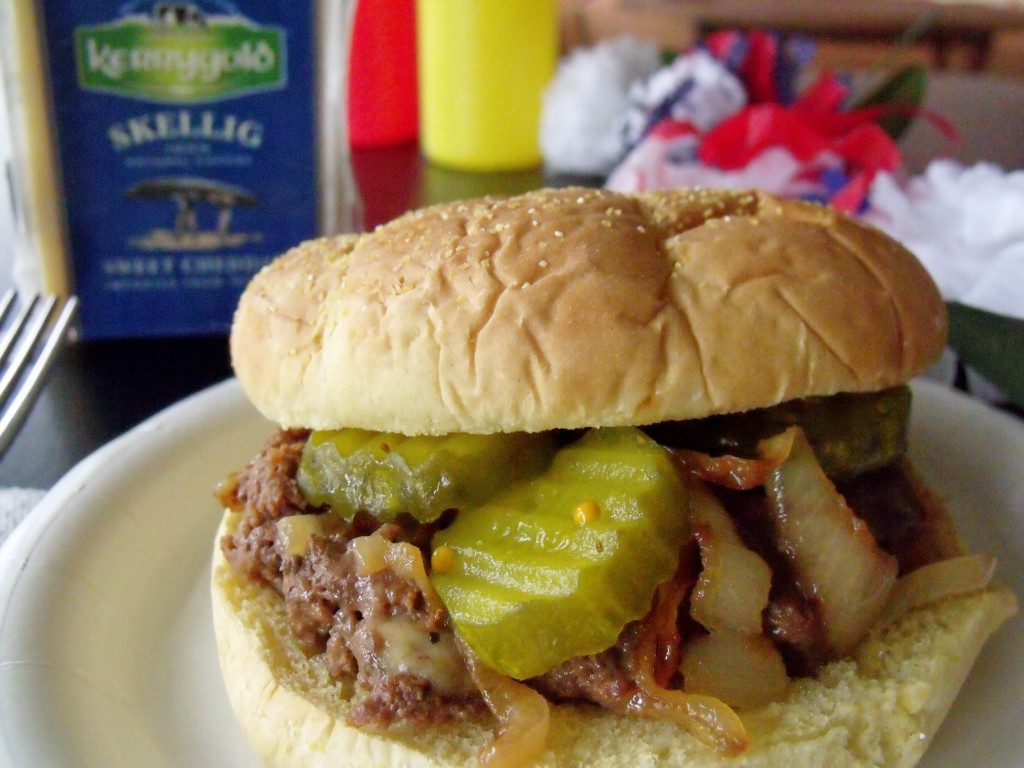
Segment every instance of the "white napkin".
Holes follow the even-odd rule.
[[[988,311],[1024,320],[1024,171],[1007,172],[988,162],[966,167],[947,159],[930,162],[925,173],[904,183],[887,174],[877,176],[870,192],[867,219],[907,246],[925,265],[947,300],[954,300]]]
[[[0,546],[15,528],[45,495],[45,491],[39,489],[19,488],[0,489]]]
[[[620,161],[624,150],[623,121],[630,104],[629,92],[634,83],[656,71],[660,67],[659,53],[656,45],[627,36],[602,41],[592,48],[578,47],[563,59],[545,94],[540,127],[540,141],[546,166],[555,172],[605,175]]]

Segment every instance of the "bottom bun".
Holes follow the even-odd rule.
[[[750,749],[735,759],[716,754],[676,725],[615,714],[590,705],[554,705],[547,750],[536,764],[537,768],[578,766],[620,768],[655,765],[691,768],[773,766],[800,768],[816,766],[912,766],[920,759],[989,635],[1017,610],[1014,595],[1003,587],[992,587],[976,593],[955,597],[913,612],[868,636],[852,657],[824,666],[816,678],[797,679],[785,700],[740,714],[751,738]],[[306,657],[289,634],[283,601],[274,591],[239,578],[223,558],[218,544],[215,549],[212,579],[213,615],[222,673],[230,700],[248,741],[266,765],[281,768],[358,766],[362,768],[475,767],[479,753],[494,737],[494,722],[460,723],[417,729],[396,726],[384,732],[368,732],[346,725],[353,685],[330,679],[320,663]],[[228,512],[222,521],[221,536],[237,522],[238,515]]]

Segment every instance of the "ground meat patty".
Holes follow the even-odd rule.
[[[303,449],[309,435],[309,430],[277,430],[272,434],[259,454],[221,490],[220,499],[225,505],[234,508],[244,507],[245,514],[240,529],[241,536],[250,528],[259,526],[268,521],[292,514],[300,514],[310,510],[296,482],[296,474],[301,460]]]
[[[226,537],[221,543],[223,553],[235,571],[251,579],[274,586],[280,593],[283,559],[275,520],[285,516],[310,512],[309,507],[298,488],[295,478],[304,446],[309,434],[308,430],[278,430],[271,435],[261,452],[242,470],[218,488],[218,498],[224,507],[242,511],[243,515],[235,535]]]
[[[419,586],[388,568],[360,575],[351,539],[342,536],[326,538],[313,535],[306,556],[286,563],[282,580],[284,598],[292,631],[309,649],[322,653],[327,669],[334,677],[353,676],[364,695],[352,718],[357,725],[384,724],[396,719],[424,722],[451,720],[482,709],[483,703],[456,648],[443,608],[429,606]],[[381,526],[377,533],[391,540],[402,531],[398,526]]]
[[[382,726],[398,719],[422,723],[461,719],[484,711],[482,698],[475,689],[442,608],[432,608],[418,585],[387,568],[365,575],[358,572],[352,541],[375,532],[389,541],[409,542],[426,551],[438,524],[420,525],[409,516],[384,525],[370,515],[359,515],[348,523],[334,517],[330,532],[312,536],[304,556],[287,556],[275,521],[289,515],[318,513],[303,498],[295,479],[308,431],[277,431],[258,456],[219,492],[222,503],[243,513],[237,533],[221,541],[226,558],[238,572],[274,587],[284,598],[292,632],[309,652],[320,654],[332,676],[353,676],[362,695],[351,720],[359,726]],[[775,547],[766,515],[763,493],[720,493],[746,544],[769,560],[775,576],[764,628],[782,650],[791,674],[812,674],[824,660],[823,630],[814,603],[799,593]],[[601,653],[571,659],[528,683],[553,701],[588,701],[619,710],[638,690],[634,679],[626,672],[628,655],[647,622],[659,620],[651,615],[624,628],[615,646]],[[873,476],[870,494],[857,484],[846,489],[856,509],[873,508],[870,523],[881,543],[900,547],[917,513],[902,464]]]
[[[312,535],[305,556],[287,556],[276,522],[285,516],[320,512],[306,503],[294,480],[308,431],[275,432],[260,454],[219,491],[221,503],[243,513],[236,533],[220,542],[227,560],[237,572],[274,587],[284,598],[290,629],[307,652],[321,655],[328,671],[335,677],[353,676],[360,691],[359,703],[351,718],[359,726],[382,726],[396,719],[424,723],[447,721],[481,713],[485,707],[457,650],[443,610],[430,609],[419,586],[386,568],[360,576],[351,543],[358,537],[376,533],[391,541],[408,541],[424,547],[433,536],[433,526],[419,526],[409,519],[402,524],[382,525],[370,515],[360,515],[347,524],[340,521],[326,536]],[[427,676],[409,671],[414,667],[432,672]]]

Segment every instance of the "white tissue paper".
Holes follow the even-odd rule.
[[[554,77],[545,93],[540,128],[540,142],[546,165],[549,170],[556,172],[606,175],[621,158],[625,150],[623,120],[629,106],[629,89],[634,82],[648,76],[660,66],[659,53],[656,45],[625,36],[604,41],[590,48],[577,48],[561,61]]]
[[[997,166],[986,163],[964,166],[950,160],[937,160],[930,163],[923,174],[902,183],[889,174],[878,174],[870,191],[865,218],[901,242],[919,258],[933,277],[945,299],[1024,320],[1024,171],[1005,172]]]
[[[631,113],[627,118],[627,139],[631,146],[639,142],[652,124],[664,117],[671,117],[678,121],[692,124],[698,131],[706,132],[747,105],[747,95],[743,83],[721,62],[705,50],[696,49],[674,59],[671,64],[658,70],[648,77],[635,83],[630,90]]]

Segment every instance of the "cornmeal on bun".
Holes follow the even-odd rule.
[[[991,582],[993,559],[964,552],[941,503],[918,477],[905,453],[911,394],[907,383],[931,364],[945,345],[945,309],[937,289],[912,254],[876,230],[824,207],[749,192],[688,190],[631,195],[574,187],[440,205],[409,213],[369,233],[307,241],[256,275],[240,300],[230,339],[236,377],[259,412],[280,426],[253,460],[218,490],[225,510],[215,549],[211,590],[223,679],[243,730],[268,766],[912,766],[921,757],[988,636],[1017,609],[1013,595]]]

